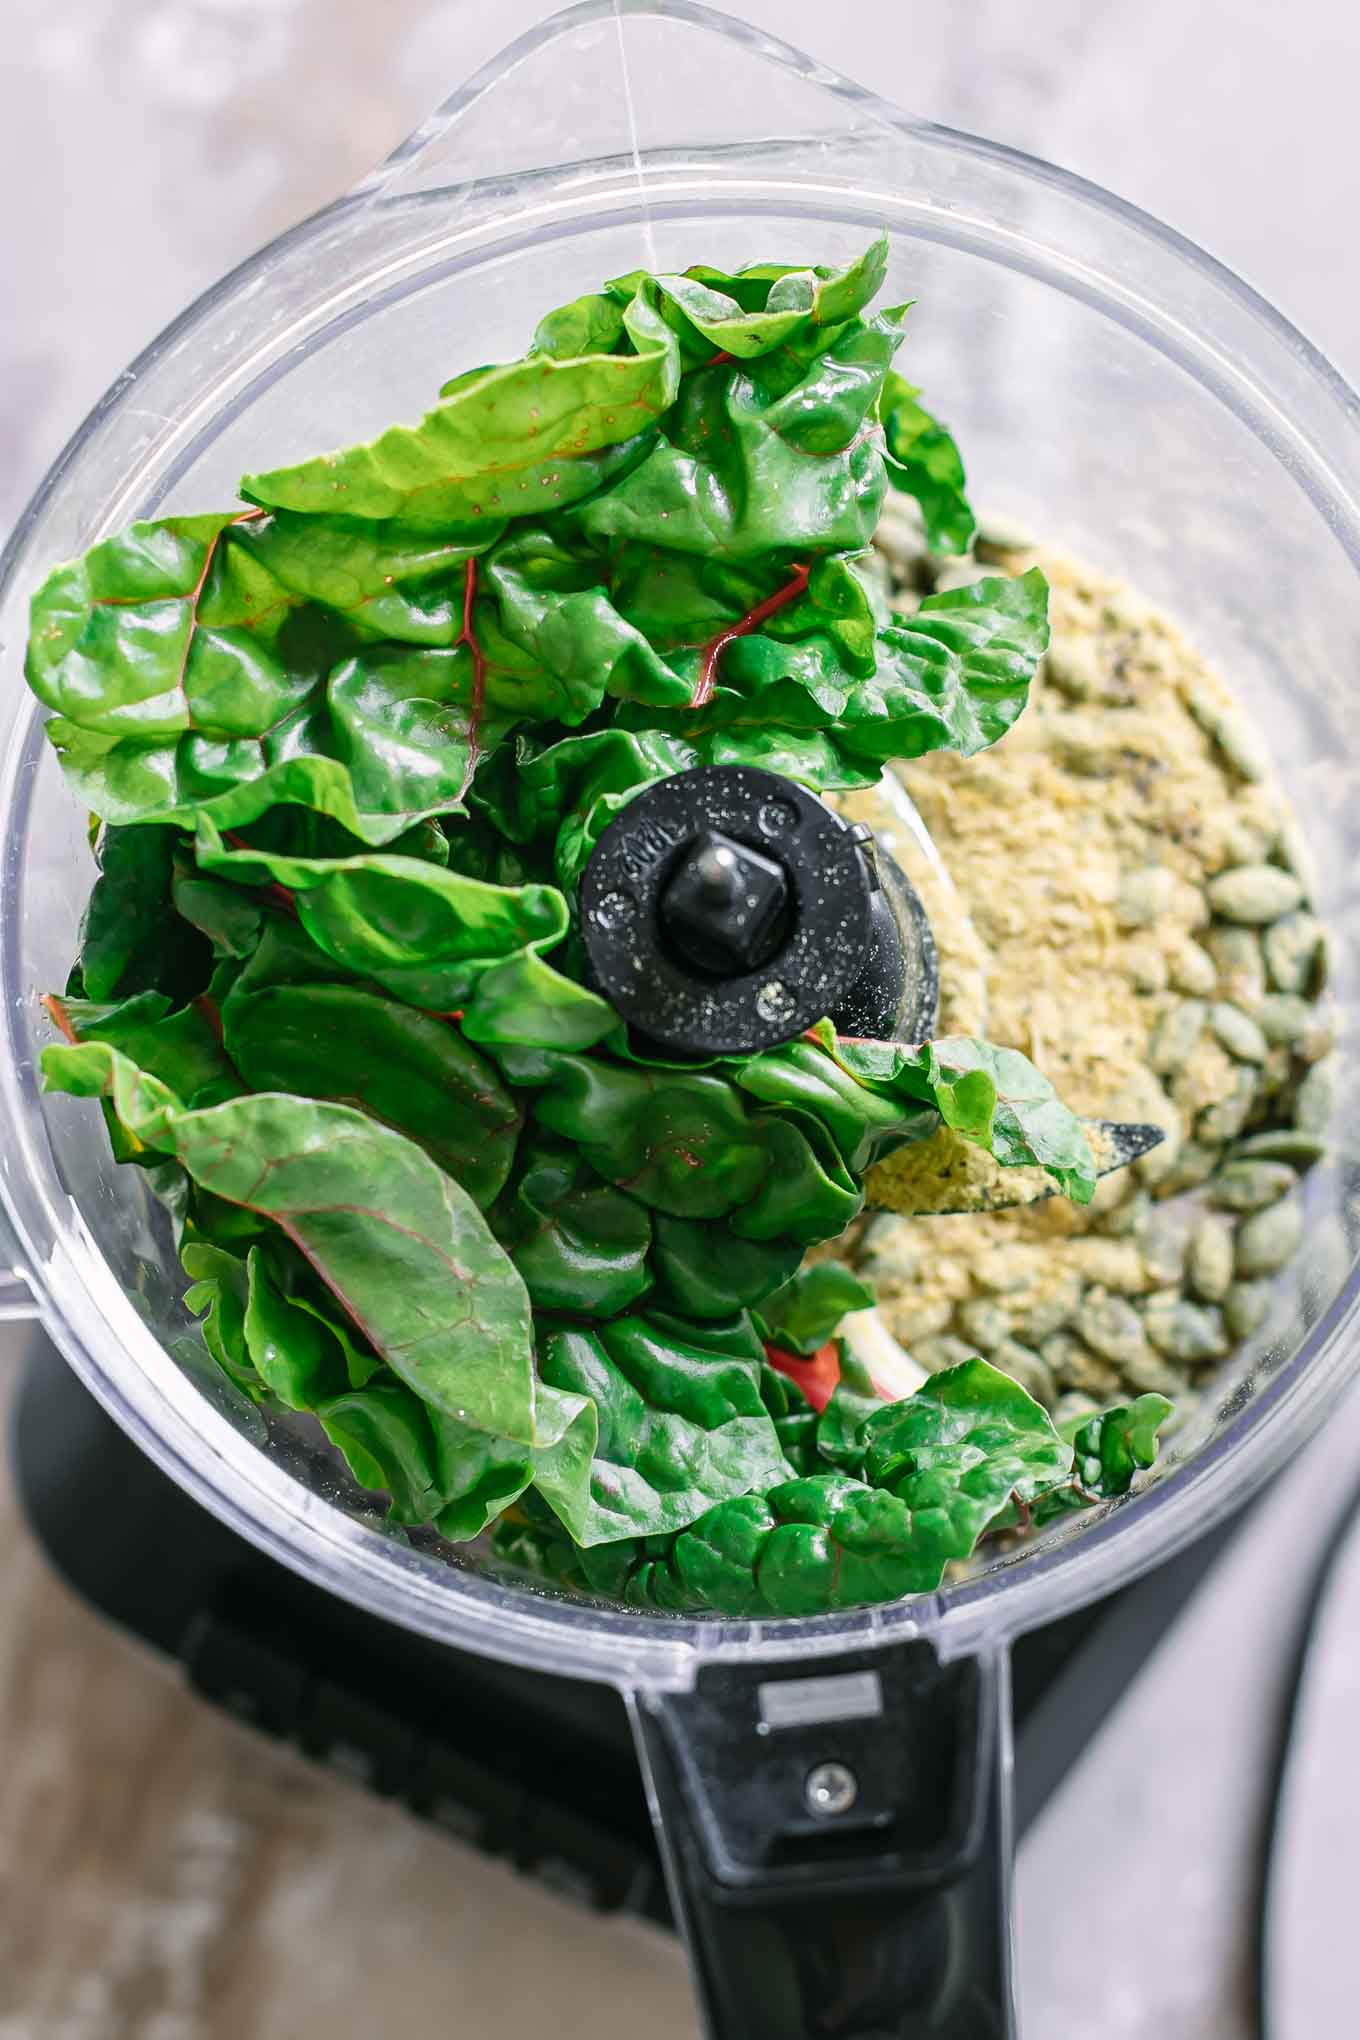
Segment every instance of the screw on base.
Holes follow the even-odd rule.
[[[820,1818],[832,1818],[850,1811],[858,1800],[858,1782],[853,1772],[845,1765],[837,1761],[829,1761],[818,1765],[810,1772],[805,1782],[804,1797],[809,1812]]]

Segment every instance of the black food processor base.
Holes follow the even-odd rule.
[[[174,1659],[199,1693],[256,1728],[284,1740],[591,1908],[627,1910],[673,1923],[624,1702],[611,1688],[525,1670],[441,1648],[332,1597],[268,1559],[193,1503],[128,1441],[44,1340],[31,1353],[14,1414],[12,1444],[18,1489],[30,1527],[59,1576],[102,1615]],[[1017,1828],[1024,1832],[1191,1595],[1231,1533],[1231,1522],[1112,1598],[1020,1639],[1013,1652]]]

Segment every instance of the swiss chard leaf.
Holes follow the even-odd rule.
[[[593,1417],[581,1400],[543,1387],[539,1394],[538,1420],[543,1446],[535,1449],[473,1428],[430,1406],[390,1377],[359,1392],[344,1393],[319,1403],[315,1410],[331,1442],[341,1451],[360,1486],[389,1493],[393,1519],[410,1524],[430,1524],[452,1542],[474,1539],[530,1486],[541,1450],[551,1450],[557,1463],[569,1463],[573,1453],[587,1452],[594,1435]]]
[[[186,1110],[168,1088],[101,1043],[46,1050],[42,1064],[48,1087],[109,1099],[120,1121],[144,1142],[177,1158],[198,1185],[273,1222],[293,1242],[396,1375],[429,1404],[478,1428],[526,1443],[535,1442],[531,1322],[525,1287],[468,1194],[410,1141],[348,1107],[275,1093],[246,1097],[205,1110]]]
[[[870,1417],[862,1432],[867,1479],[901,1498],[916,1513],[938,1516],[937,1536],[953,1543],[946,1556],[965,1557],[990,1519],[1012,1497],[1026,1503],[1064,1477],[1071,1467],[1071,1448],[1060,1438],[1046,1412],[1010,1377],[977,1358],[935,1374],[913,1396],[885,1405]]]
[[[342,1340],[321,1314],[291,1299],[270,1264],[266,1249],[256,1244],[247,1251],[247,1299],[244,1317],[244,1334],[253,1369],[261,1382],[284,1406],[296,1410],[312,1409],[319,1400],[351,1390],[348,1341]]]
[[[141,991],[159,991],[171,996],[186,997],[205,986],[211,966],[205,943],[177,926],[171,904],[176,834],[168,828],[104,830],[99,840],[99,872],[82,922],[79,972],[84,997],[97,1002]]]
[[[497,1058],[512,1083],[532,1091],[530,1108],[537,1123],[577,1145],[594,1172],[656,1211],[688,1219],[725,1218],[742,1237],[765,1242],[788,1235],[809,1242],[840,1230],[858,1211],[861,1192],[833,1149],[825,1151],[794,1118],[752,1109],[723,1074],[629,1065],[604,1058],[529,1049],[497,1049]]]
[[[223,1037],[233,1063],[251,1090],[287,1092],[354,1105],[417,1143],[484,1208],[498,1195],[509,1173],[521,1122],[517,1107],[492,1066],[448,1022],[352,984],[279,984],[229,995],[221,1009]]]
[[[476,588],[475,548],[459,534],[392,541],[381,529],[342,518],[297,519],[246,512],[137,524],[51,576],[34,598],[27,678],[36,695],[56,712],[48,732],[87,805],[107,820],[192,823],[207,809],[224,829],[246,825],[278,801],[296,800],[333,815],[365,842],[387,843],[419,817],[458,807],[480,751],[508,726],[487,680],[471,607]]]
[[[245,1087],[223,1046],[220,1017],[215,999],[207,993],[175,1011],[166,995],[147,991],[109,1005],[74,999],[49,998],[46,1003],[51,1016],[71,1041],[103,1041],[119,1049],[143,1070],[165,1082],[187,1105],[209,1106],[239,1095]]]
[[[818,1414],[795,1381],[766,1362],[761,1369],[760,1383],[762,1398],[769,1412],[786,1459],[796,1476],[806,1476],[827,1470],[819,1462],[818,1439]]]
[[[1037,567],[1017,578],[992,577],[927,597],[913,616],[897,618],[878,635],[875,676],[846,692],[835,722],[835,741],[841,752],[863,760],[910,758],[944,748],[969,757],[1002,738],[1024,708],[1037,665],[1048,645],[1047,583]]]
[[[549,1385],[590,1400],[598,1414],[598,1437],[589,1466],[558,1464],[552,1453],[540,1454],[535,1484],[579,1544],[586,1547],[640,1533],[660,1534],[689,1525],[714,1502],[783,1477],[784,1453],[760,1391],[761,1350],[749,1323],[699,1327],[659,1317],[636,1316],[584,1328],[546,1328],[540,1344],[540,1372]]]
[[[434,1474],[434,1446],[430,1413],[424,1401],[398,1381],[389,1379],[359,1391],[346,1391],[316,1404],[316,1414],[330,1442],[340,1451],[358,1484],[366,1490],[387,1492],[391,1519],[404,1524],[421,1524],[432,1521],[443,1501]]]
[[[343,511],[346,516],[411,523],[423,528],[499,528],[510,516],[547,514],[597,491],[635,463],[676,394],[681,372],[677,339],[642,294],[626,305],[617,329],[579,321],[571,337],[588,350],[576,355],[560,351],[569,324],[561,313],[545,335],[550,347],[537,347],[519,362],[471,371],[446,384],[439,404],[415,427],[393,426],[374,441],[244,479],[241,492],[254,503],[310,513]]]
[[[565,897],[550,886],[500,886],[411,857],[382,853],[336,858],[296,856],[247,847],[230,850],[205,820],[199,854],[204,867],[240,878],[271,881],[289,891],[291,908],[314,944],[345,971],[374,981],[401,1001],[438,1013],[461,1012],[464,1035],[474,1043],[588,1046],[616,1026],[614,1012],[602,999],[547,963],[542,952],[557,947],[568,930],[569,914]]]
[[[842,1263],[830,1260],[813,1263],[799,1271],[790,1281],[760,1301],[758,1316],[764,1338],[794,1355],[810,1356],[834,1336],[845,1313],[872,1307],[875,1293]]]
[[[637,1301],[652,1285],[647,1263],[652,1236],[652,1217],[641,1203],[596,1178],[574,1146],[539,1138],[528,1141],[513,1183],[491,1213],[492,1227],[511,1255],[537,1310],[613,1315]]]
[[[878,411],[884,427],[887,476],[892,486],[914,498],[921,509],[926,545],[936,554],[963,554],[971,548],[977,523],[966,496],[966,480],[962,460],[951,434],[919,403],[920,392],[894,372],[885,378]]]
[[[691,1220],[658,1211],[653,1214],[652,1269],[657,1303],[669,1313],[700,1321],[725,1318],[760,1303],[795,1271],[804,1253],[800,1243],[791,1239],[757,1240],[741,1237],[724,1220]]]
[[[192,1243],[184,1248],[183,1261],[192,1283],[185,1296],[186,1307],[202,1316],[203,1339],[209,1353],[236,1388],[258,1401],[264,1387],[254,1367],[245,1335],[245,1321],[249,1290],[248,1273],[244,1260],[224,1249],[204,1243]]]
[[[947,1037],[915,1049],[894,1043],[837,1039],[833,1054],[847,1069],[872,1090],[931,1103],[954,1132],[991,1152],[1004,1167],[1043,1166],[1065,1194],[1078,1203],[1089,1203],[1096,1183],[1095,1160],[1080,1119],[1062,1103],[1050,1082],[1019,1052],[966,1037]]]
[[[816,1474],[719,1504],[666,1546],[637,1542],[600,1554],[601,1566],[578,1574],[588,1585],[603,1582],[633,1602],[670,1607],[710,1607],[735,1616],[803,1615],[893,1599],[937,1588],[949,1563],[968,1556],[982,1531],[1014,1496],[1027,1501],[1062,1479],[1071,1465],[1071,1449],[1057,1434],[1044,1411],[1005,1376],[981,1361],[968,1361],[935,1377],[903,1403],[883,1406],[865,1425],[870,1483],[836,1472]]]
[[[697,264],[680,275],[660,275],[651,280],[641,271],[610,282],[608,289],[614,302],[628,302],[637,291],[653,286],[662,314],[677,332],[687,357],[705,362],[716,350],[744,360],[792,347],[818,328],[843,322],[862,310],[882,285],[887,261],[887,235],[880,235],[862,254],[843,267],[759,264],[732,273]],[[595,299],[581,304],[606,305],[611,299]]]
[[[820,1457],[838,1470],[863,1476],[866,1449],[864,1426],[884,1407],[884,1399],[876,1390],[868,1370],[843,1340],[840,1345],[840,1377],[818,1421],[817,1446]]]
[[[1137,1472],[1151,1468],[1158,1455],[1158,1433],[1172,1412],[1172,1404],[1160,1394],[1147,1391],[1129,1404],[1116,1404],[1087,1418],[1075,1431],[1071,1480],[1038,1499],[1031,1516],[1036,1526],[1060,1514],[1128,1493]]]
[[[882,454],[864,423],[878,401],[884,375],[901,337],[901,314],[883,313],[867,321],[852,320],[833,330],[796,385],[776,396],[738,366],[701,370],[687,378],[654,446],[629,474],[566,513],[566,523],[597,544],[639,544],[735,562],[793,553],[815,535],[815,548],[824,551],[860,550],[870,543],[885,489]]]

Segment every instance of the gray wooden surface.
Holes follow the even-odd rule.
[[[0,1467],[0,2040],[352,2040],[384,2033],[689,2037],[695,2031],[682,1968],[670,1941],[635,1925],[592,1920],[343,1784],[263,1746],[192,1701],[165,1670],[102,1629],[46,1576],[20,1526]],[[136,347],[227,264],[358,174],[509,33],[548,10],[527,0],[382,0],[6,0],[0,90],[0,526],[12,516],[67,432]],[[1162,214],[1240,269],[1360,377],[1360,297],[1348,248],[1360,190],[1353,110],[1360,14],[1348,0],[1113,0],[961,0],[949,9],[882,0],[746,0],[743,12],[922,112],[1047,153]],[[1021,1994],[1029,2040],[1239,2040],[1245,1953],[1242,1906],[1260,1757],[1279,1670],[1280,1635],[1332,1494],[1358,1456],[1360,1410],[1355,1402],[1270,1502],[1043,1818],[1020,1861]],[[0,1398],[24,1338],[0,1327]],[[1336,1792],[1355,1792],[1337,1749]]]

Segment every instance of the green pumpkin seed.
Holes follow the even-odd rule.
[[[1213,734],[1219,747],[1229,764],[1247,781],[1258,782],[1269,776],[1272,762],[1269,753],[1254,727],[1241,715],[1230,711],[1223,716]]]
[[[1239,1061],[1258,1064],[1265,1061],[1268,1044],[1262,1030],[1248,1014],[1231,1002],[1221,1001],[1209,1009],[1208,1023],[1212,1032],[1224,1048]]]
[[[1156,1288],[1180,1283],[1184,1271],[1187,1237],[1184,1226],[1171,1214],[1157,1211],[1139,1231],[1137,1241],[1147,1279]]]
[[[1162,1106],[1156,1111],[1149,1111],[1146,1116],[1149,1122],[1162,1127],[1164,1140],[1134,1164],[1134,1172],[1142,1184],[1154,1189],[1164,1186],[1178,1166],[1181,1153],[1180,1115],[1175,1106],[1163,1096]]]
[[[910,1348],[911,1357],[931,1375],[975,1357],[974,1349],[963,1340],[948,1332],[921,1338],[912,1342]]]
[[[1120,1294],[1139,1293],[1147,1287],[1145,1266],[1138,1245],[1132,1240],[1112,1239],[1091,1234],[1071,1241],[1068,1250],[1072,1262],[1084,1280],[1094,1288]]]
[[[1168,961],[1168,975],[1171,986],[1186,995],[1198,998],[1207,998],[1217,989],[1218,971],[1213,959],[1199,943],[1188,938],[1171,952]]]
[[[1153,1035],[1148,1054],[1148,1065],[1160,1075],[1171,1075],[1182,1068],[1198,1043],[1210,1011],[1204,1001],[1188,999],[1176,1003],[1162,1016]]]
[[[1005,1340],[992,1354],[992,1364],[1018,1382],[1032,1397],[1050,1410],[1057,1400],[1058,1388],[1051,1371],[1039,1353],[1017,1341]]]
[[[1298,908],[1305,897],[1303,887],[1296,875],[1273,865],[1258,864],[1238,867],[1221,873],[1207,883],[1205,892],[1213,911],[1229,922],[1251,926],[1265,925]]]
[[[1099,1179],[1087,1209],[1091,1217],[1098,1215],[1108,1221],[1099,1228],[1102,1233],[1109,1234],[1115,1212],[1132,1198],[1135,1193],[1134,1179],[1128,1169],[1114,1171]]]
[[[1100,1406],[1094,1397],[1077,1390],[1070,1390],[1060,1395],[1053,1408],[1052,1414],[1055,1424],[1062,1426],[1095,1414]]]
[[[1235,1340],[1245,1340],[1257,1331],[1267,1318],[1275,1295],[1275,1282],[1270,1278],[1235,1282],[1224,1299],[1223,1310],[1226,1327]]]
[[[1328,1002],[1314,1008],[1314,1024],[1294,1045],[1294,1053],[1307,1064],[1319,1062],[1335,1046],[1337,1033],[1336,1014],[1333,1006]]]
[[[913,1221],[895,1215],[884,1214],[871,1220],[864,1236],[861,1265],[887,1295],[894,1285],[899,1288],[913,1284],[921,1278],[925,1267],[924,1234]]]
[[[1295,1199],[1285,1199],[1244,1219],[1236,1234],[1235,1262],[1237,1274],[1245,1278],[1274,1274],[1290,1260],[1300,1245],[1303,1231],[1302,1211]]]
[[[1235,866],[1260,863],[1266,860],[1274,839],[1265,830],[1245,821],[1237,821],[1226,830],[1223,839],[1223,849],[1226,862],[1229,866]]]
[[[1195,1188],[1207,1180],[1219,1163],[1221,1143],[1210,1146],[1193,1140],[1182,1143],[1172,1167],[1168,1169],[1156,1187],[1162,1196],[1173,1196],[1185,1190]]]
[[[1040,1344],[1040,1354],[1059,1387],[1076,1389],[1103,1399],[1112,1397],[1119,1392],[1120,1379],[1117,1369],[1107,1361],[1095,1355],[1084,1343],[1070,1332],[1062,1331],[1051,1335]]]
[[[1254,1011],[1261,1032],[1270,1043],[1291,1044],[1301,1039],[1315,1028],[1318,1016],[1315,1004],[1298,994],[1271,992],[1262,998]]]
[[[1124,972],[1136,991],[1146,994],[1155,994],[1166,990],[1169,980],[1168,965],[1164,951],[1152,940],[1127,944],[1121,959]]]
[[[960,1336],[983,1354],[992,1352],[1008,1339],[1011,1331],[1011,1323],[1008,1314],[996,1304],[986,1299],[976,1299],[959,1306],[955,1320]]]
[[[1176,890],[1174,875],[1163,866],[1151,865],[1124,872],[1121,877],[1115,905],[1115,917],[1118,925],[1127,929],[1148,926],[1160,920],[1168,910]]]
[[[1284,916],[1268,928],[1261,939],[1271,983],[1279,992],[1315,996],[1323,989],[1326,977],[1327,959],[1326,933],[1322,925],[1311,913],[1299,912]]]
[[[1297,875],[1308,894],[1314,893],[1317,888],[1317,869],[1311,846],[1295,816],[1287,813],[1281,821],[1276,855],[1280,863]]]
[[[1153,1208],[1151,1198],[1146,1190],[1138,1189],[1130,1196],[1126,1196],[1116,1208],[1110,1211],[1105,1221],[1104,1230],[1107,1236],[1118,1239],[1135,1237],[1151,1218]]]
[[[1261,1093],[1264,1098],[1273,1098],[1286,1088],[1293,1073],[1294,1056],[1292,1051],[1284,1045],[1271,1046],[1260,1072]]]
[[[1222,996],[1251,1011],[1265,990],[1265,971],[1260,940],[1249,928],[1220,926],[1210,930],[1206,939],[1206,947],[1217,968],[1219,990]]]
[[[1174,1400],[1182,1394],[1184,1387],[1183,1376],[1173,1368],[1150,1347],[1145,1347],[1142,1351],[1122,1364],[1123,1383],[1125,1387],[1138,1393],[1155,1392]]]
[[[1232,1281],[1234,1269],[1233,1229],[1227,1221],[1206,1214],[1193,1226],[1187,1246],[1186,1271],[1190,1288],[1200,1300],[1209,1303],[1222,1302]]]
[[[1293,1188],[1297,1180],[1295,1171],[1282,1160],[1236,1160],[1225,1164],[1210,1186],[1209,1195],[1213,1204],[1238,1213],[1251,1213],[1275,1203]]]
[[[1143,1324],[1136,1310],[1124,1297],[1092,1289],[1083,1300],[1074,1320],[1075,1331],[1096,1354],[1115,1362],[1123,1362],[1143,1351],[1144,1341]]]
[[[1293,1127],[1276,1127],[1257,1133],[1237,1142],[1232,1150],[1233,1160],[1269,1160],[1287,1162],[1300,1169],[1307,1168],[1322,1159],[1327,1149],[1327,1143],[1320,1135]]]
[[[1330,1124],[1335,1106],[1336,1066],[1335,1061],[1319,1061],[1309,1072],[1300,1085],[1294,1104],[1294,1125],[1301,1134],[1323,1135]]]
[[[1233,1090],[1227,1098],[1202,1110],[1196,1121],[1196,1135],[1205,1146],[1222,1146],[1235,1139],[1241,1133],[1249,1118],[1256,1099],[1258,1084],[1256,1073],[1248,1066],[1241,1066]]]
[[[1148,1337],[1156,1348],[1169,1359],[1192,1365],[1223,1357],[1229,1344],[1221,1310],[1212,1306],[1200,1307],[1174,1294],[1168,1298],[1151,1299],[1145,1309],[1144,1322]]]
[[[1269,754],[1254,728],[1213,688],[1205,684],[1191,682],[1184,687],[1183,696],[1187,708],[1206,733],[1219,747],[1228,761],[1241,776],[1250,781],[1258,781],[1268,776],[1272,765]]]

